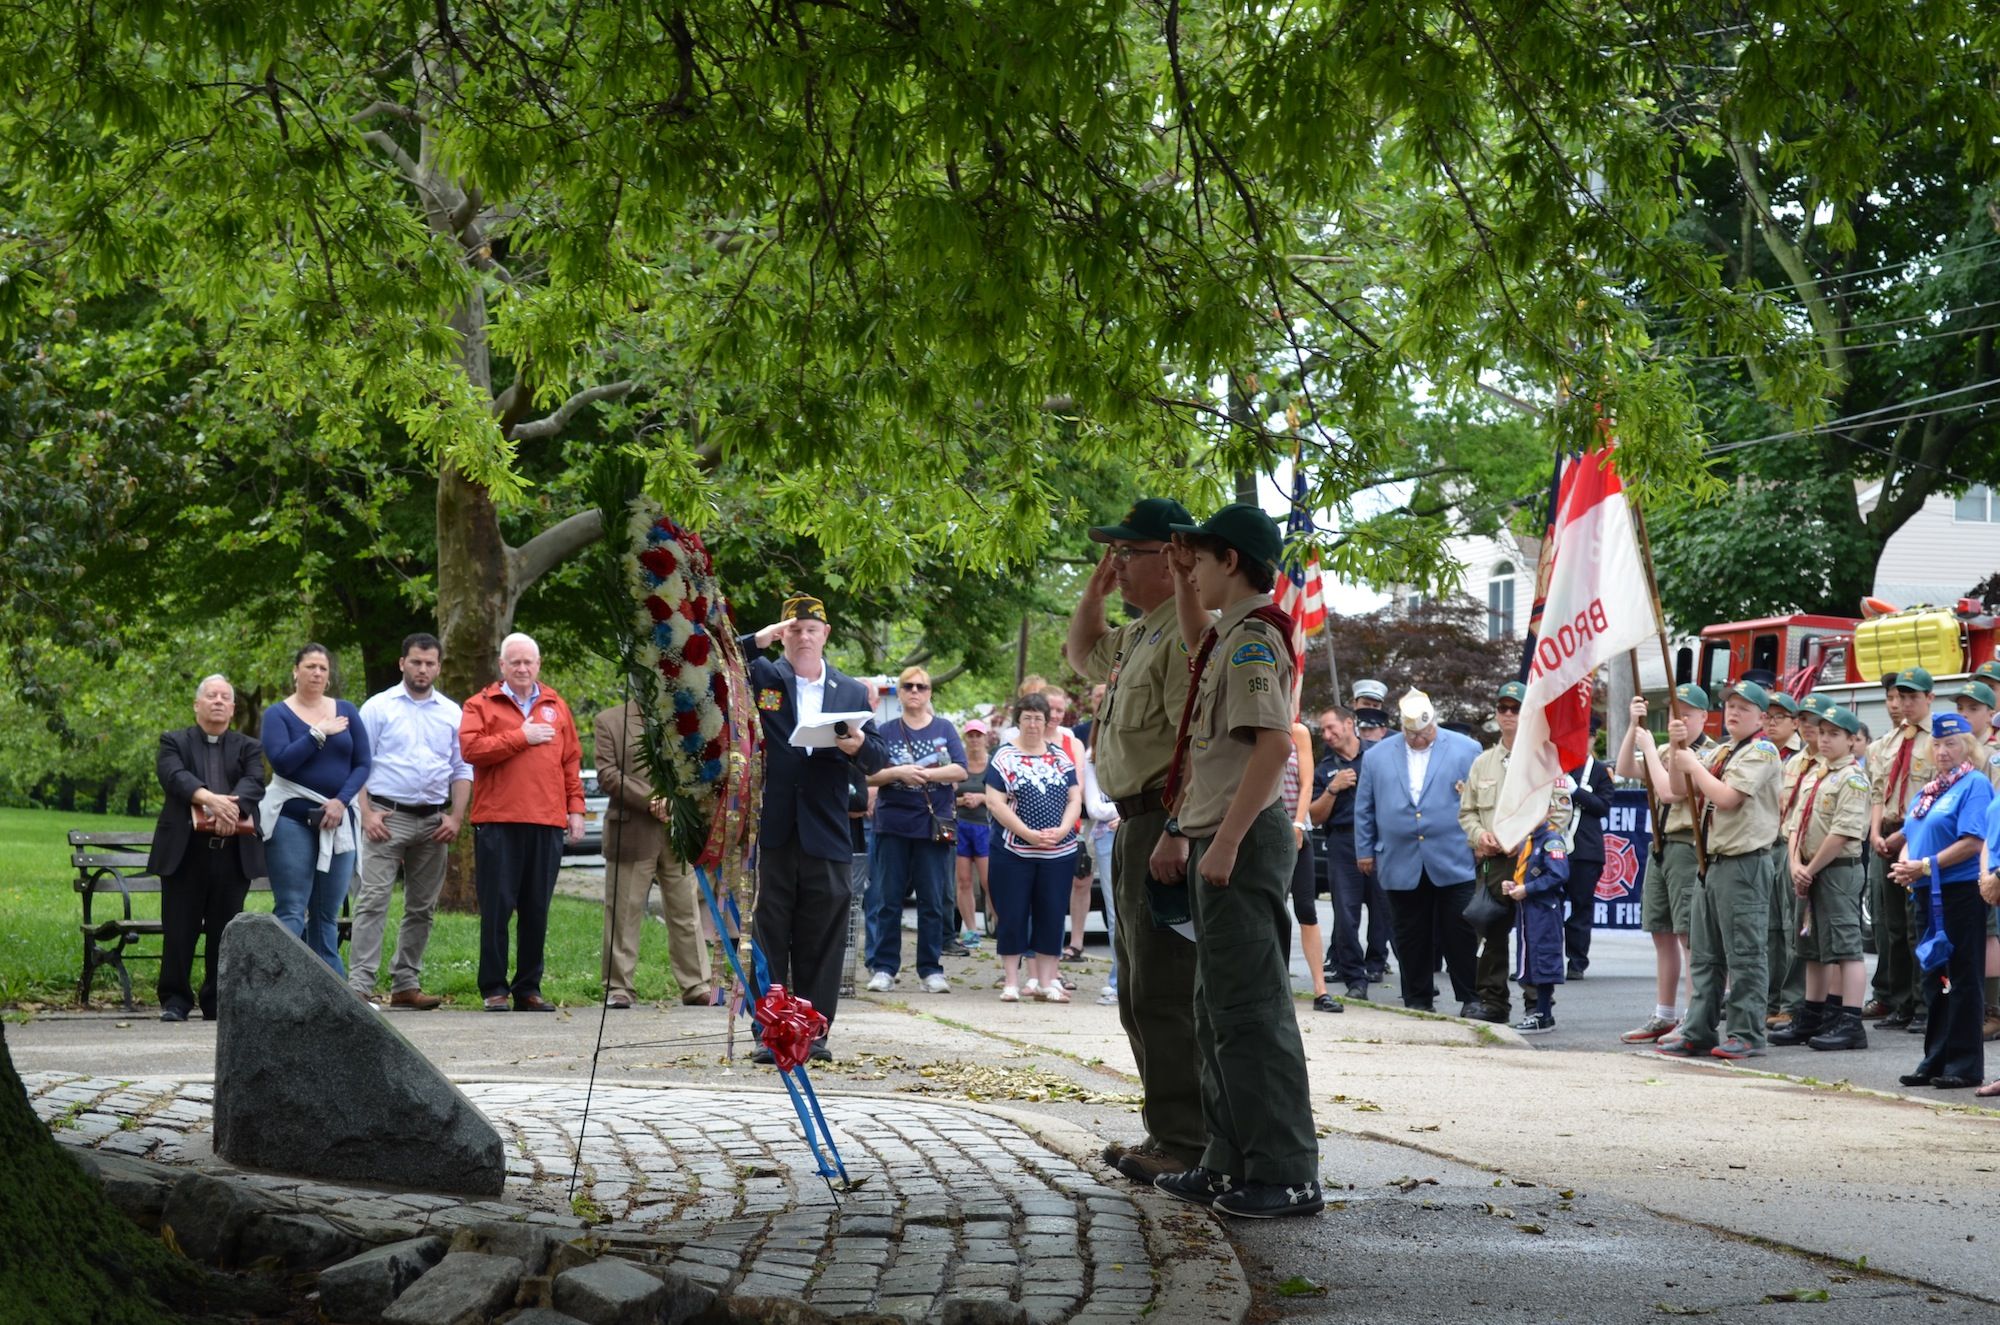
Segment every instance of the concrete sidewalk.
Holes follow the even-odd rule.
[[[1991,1319],[2000,1273],[1981,1245],[2000,1182],[1996,1118],[1959,1107],[1807,1085],[1740,1068],[1667,1062],[1649,1054],[1539,1049],[1503,1028],[1356,1004],[1338,1016],[1298,1004],[1312,1072],[1325,1175],[1335,1207],[1322,1219],[1227,1227],[1264,1313],[1331,1320],[1642,1320],[1685,1309],[1761,1319],[1764,1295],[1826,1289],[1825,1318],[1862,1321],[1919,1308],[1937,1319]],[[955,992],[929,996],[905,981],[890,993],[843,1000],[832,1040],[839,1062],[813,1068],[823,1094],[847,1119],[910,1106],[910,1095],[997,1105],[1090,1183],[1130,1198],[1134,1192],[1092,1158],[1099,1140],[1136,1137],[1131,1056],[1113,1009],[1093,1002],[1107,966],[1098,959],[1077,966],[1078,999],[1067,1006],[996,1001],[991,957],[948,961]],[[456,1080],[560,1082],[565,1095],[588,1077],[601,1014],[592,1007],[549,1017],[446,1012],[385,1014]],[[174,1027],[107,1014],[68,1014],[8,1027],[7,1040],[21,1070],[198,1081],[213,1070],[213,1029],[197,1021]],[[723,1060],[722,1012],[673,1006],[605,1015],[598,1088],[672,1083],[728,1092],[772,1086],[770,1071]],[[793,1163],[804,1147],[790,1131],[766,1142]],[[1838,1259],[1807,1260],[1753,1238]]]

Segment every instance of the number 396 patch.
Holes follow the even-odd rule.
[[[1271,677],[1260,674],[1254,674],[1245,678],[1246,690],[1250,693],[1269,693],[1271,689]]]

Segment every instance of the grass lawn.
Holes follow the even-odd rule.
[[[81,965],[80,898],[73,889],[66,834],[72,828],[150,830],[153,820],[24,809],[0,809],[0,1005],[73,1008]],[[593,1004],[603,996],[599,977],[603,909],[596,903],[558,896],[552,904],[545,954],[544,996],[559,1005]],[[459,1006],[476,1007],[480,1001],[475,979],[479,931],[477,915],[438,913],[424,959],[423,987]],[[643,929],[635,992],[642,1001],[675,998],[679,993],[668,970],[666,926],[650,920]],[[393,896],[378,984],[386,992],[403,901],[400,886]],[[152,1006],[157,966],[153,960],[135,961],[127,953],[137,1002]],[[94,1006],[117,1004],[116,974],[99,969],[92,992]],[[155,918],[159,915],[157,894],[135,897],[134,915]],[[247,910],[271,910],[271,894],[253,891],[246,904]],[[99,896],[97,915],[120,915],[118,899]],[[157,938],[139,943],[137,953],[157,957]],[[194,979],[200,980],[199,956]]]

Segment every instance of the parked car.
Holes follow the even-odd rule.
[[[601,855],[603,850],[603,835],[605,818],[609,798],[601,793],[595,768],[586,768],[580,771],[585,798],[584,831],[582,839],[574,844],[565,843],[564,855]]]

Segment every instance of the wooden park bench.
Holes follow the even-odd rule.
[[[79,984],[79,1002],[87,1006],[96,973],[105,967],[114,971],[121,986],[125,1011],[136,1011],[127,959],[159,961],[159,952],[130,952],[142,940],[160,938],[164,926],[158,917],[134,917],[133,896],[160,893],[162,880],[146,871],[152,831],[102,831],[72,830],[67,834],[76,875],[73,886],[81,898],[82,967]],[[98,896],[114,896],[122,903],[121,915],[100,917],[95,913]],[[351,938],[351,922],[345,900],[338,926],[341,943]],[[268,876],[251,879],[248,891],[270,891]]]

